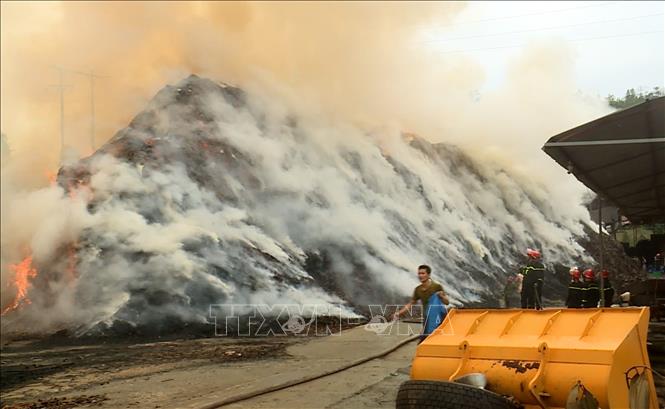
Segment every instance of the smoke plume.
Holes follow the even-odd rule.
[[[464,54],[436,54],[419,40],[422,29],[452,22],[465,7],[463,3],[225,3],[197,2],[55,3],[2,3],[2,126],[12,152],[2,165],[2,287],[4,307],[14,272],[8,267],[32,252],[37,266],[53,274],[48,288],[34,290],[60,294],[48,307],[52,314],[41,319],[43,329],[54,323],[54,314],[78,325],[89,325],[116,317],[135,323],[139,302],[147,320],[165,311],[145,307],[161,305],[156,295],[136,296],[150,286],[184,320],[201,320],[201,305],[237,294],[246,301],[257,295],[331,303],[344,302],[338,295],[320,287],[307,264],[319,248],[327,249],[335,274],[347,279],[358,268],[345,260],[356,260],[389,291],[405,294],[404,282],[413,266],[428,260],[439,268],[453,297],[460,302],[473,300],[498,280],[525,245],[543,245],[550,260],[564,262],[582,254],[574,240],[590,220],[579,199],[584,191],[538,149],[547,137],[607,112],[603,102],[580,96],[571,74],[575,53],[559,41],[531,45],[513,62],[503,87],[474,99],[485,78],[481,64]],[[139,129],[141,143],[150,138],[175,137],[168,145],[174,161],[155,167],[105,151],[88,160],[89,185],[71,198],[62,184],[47,187],[47,173],[57,171],[60,155],[58,94],[56,65],[65,69],[65,136],[71,163],[91,153],[88,79],[70,70],[102,74],[96,82],[96,137],[100,146],[146,107],[157,116],[153,129]],[[191,73],[237,85],[249,92],[244,106],[238,108],[203,85],[198,105],[216,126],[210,140],[227,145],[251,165],[229,177],[229,163],[210,163],[204,174],[220,179],[230,178],[224,186],[209,187],[190,173],[190,158],[175,155],[182,146],[175,135],[190,135],[197,129],[180,110],[188,108],[149,99],[164,85],[175,83]],[[242,268],[241,260],[255,260],[248,247],[270,255],[271,263],[247,268],[261,285],[240,282],[229,267]],[[403,130],[431,141],[453,143],[435,148],[422,141],[419,150],[403,139]],[[290,283],[273,292],[277,272],[289,276]],[[71,280],[69,263],[76,263],[78,279]],[[33,299],[35,320],[42,311],[38,300]],[[211,272],[211,265],[221,266],[227,273]]]

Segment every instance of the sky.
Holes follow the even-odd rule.
[[[452,23],[423,28],[421,33],[422,41],[420,45],[442,54],[463,54],[480,62],[486,70],[486,81],[481,91],[496,88],[504,80],[509,62],[521,52],[523,45],[539,41],[564,40],[575,49],[575,76],[581,91],[604,96],[609,94],[623,95],[628,88],[643,87],[647,89],[665,84],[664,49],[664,37],[663,33],[665,2],[655,1],[632,2],[606,1],[577,2],[565,1],[531,2],[527,1],[489,2],[469,2]]]

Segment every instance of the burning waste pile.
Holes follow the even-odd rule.
[[[377,136],[348,125],[326,125],[229,86],[191,75],[175,86],[167,86],[156,95],[145,110],[92,156],[60,169],[55,186],[28,194],[22,205],[12,210],[17,218],[31,217],[33,208],[47,207],[48,223],[38,223],[23,252],[24,260],[3,271],[3,331],[38,333],[65,329],[76,335],[145,328],[161,333],[186,325],[209,324],[211,304],[287,304],[337,306],[351,317],[369,304],[402,303],[410,290],[414,266],[427,261],[456,304],[472,303],[495,297],[527,246],[543,248],[546,262],[566,264],[583,258],[584,250],[578,243],[588,221],[556,210],[550,203],[547,190],[535,183],[525,183],[498,165],[479,162],[451,145],[430,143],[417,137],[389,132]],[[557,291],[564,292],[560,279],[549,280]]]

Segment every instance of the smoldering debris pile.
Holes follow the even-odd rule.
[[[67,328],[83,333],[108,328],[151,328],[159,333],[180,325],[209,323],[212,304],[289,304],[331,306],[350,316],[373,304],[403,302],[412,289],[414,267],[423,262],[434,267],[434,278],[442,282],[457,305],[493,299],[507,277],[521,261],[520,255],[527,246],[542,248],[549,265],[591,262],[578,240],[585,238],[585,219],[552,206],[546,187],[526,182],[502,167],[475,159],[451,145],[430,143],[418,137],[389,132],[379,135],[289,112],[286,108],[228,85],[192,76],[174,86],[164,87],[135,119],[92,156],[59,170],[58,183],[72,200],[86,205],[77,234],[50,257],[34,258],[39,274],[31,284],[31,302],[15,314],[32,318],[30,332]],[[552,275],[553,297],[562,296],[564,278]]]
[[[603,265],[606,266],[610,274],[610,282],[621,292],[628,291],[631,285],[641,280],[646,279],[646,274],[639,260],[630,258],[626,254],[622,244],[618,242],[611,236],[604,234],[602,246],[603,258]],[[580,240],[580,244],[584,247],[588,254],[596,260],[600,260],[601,244],[597,233],[587,227],[585,237]],[[599,270],[599,262],[586,266]]]

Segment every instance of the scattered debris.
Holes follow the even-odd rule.
[[[0,408],[5,409],[66,409],[75,408],[83,406],[100,406],[109,399],[104,395],[79,395],[81,396],[54,398],[44,400],[40,399],[32,402],[20,403],[4,405]]]

